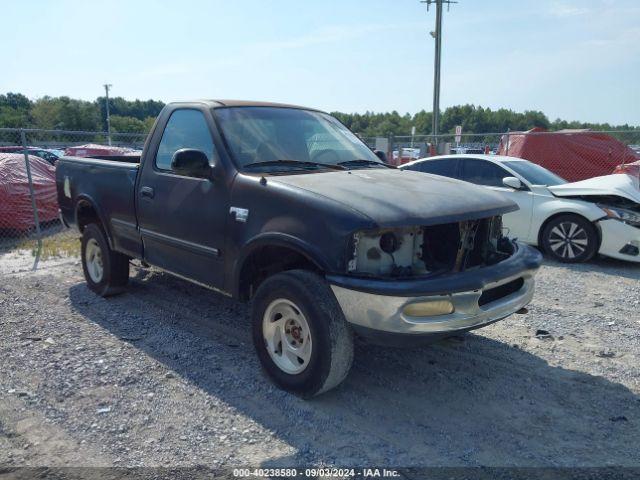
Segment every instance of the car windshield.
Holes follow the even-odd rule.
[[[533,185],[541,185],[550,186],[559,185],[567,183],[565,179],[538,165],[527,161],[503,161],[502,164],[512,169],[526,180]]]
[[[359,138],[333,117],[323,113],[295,108],[273,107],[230,107],[215,109],[215,113],[226,141],[239,168],[250,171],[295,170],[325,170],[337,166],[346,168],[377,168],[386,166]]]

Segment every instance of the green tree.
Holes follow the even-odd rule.
[[[121,97],[115,97],[109,99],[110,116],[132,117],[142,121],[149,117],[155,118],[160,112],[165,105],[163,102],[154,100],[127,100]],[[105,97],[98,97],[95,102],[100,110],[100,117],[104,128],[106,131],[106,106]]]
[[[34,102],[31,113],[36,128],[52,129],[75,130],[96,131],[100,130],[100,125],[99,110],[94,102],[71,99],[65,96],[61,97],[50,97],[46,96]]]
[[[58,129],[100,131],[106,130],[106,114],[105,97],[100,97],[91,102],[63,97],[45,97],[32,101],[21,93],[10,93],[0,94],[0,127],[18,128],[25,127],[34,127],[46,129]],[[529,110],[518,112],[504,108],[493,110],[470,104],[447,107],[441,114],[440,133],[453,133],[456,125],[462,125],[464,133],[483,133],[527,130],[537,126],[552,130],[589,128],[595,130],[628,130],[640,128],[627,125],[612,126],[606,123],[590,123],[557,119],[552,122],[541,111]],[[402,115],[397,111],[378,113],[369,111],[362,113],[351,113],[333,112],[335,116],[353,131],[366,137],[381,136],[409,136],[414,125],[418,135],[430,134],[432,130],[432,113],[422,109],[414,115],[406,114]],[[117,132],[148,132],[165,103],[155,100],[127,100],[121,97],[110,98],[109,103],[113,130]]]
[[[31,122],[30,114],[31,102],[27,97],[21,94],[8,92],[10,93],[0,95],[0,127],[11,128],[18,128],[30,126]]]
[[[111,127],[111,131],[118,133],[147,133],[145,122],[134,117],[117,115],[113,115],[110,117]]]

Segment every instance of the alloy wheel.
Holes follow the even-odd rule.
[[[578,224],[570,221],[566,221],[560,223],[551,229],[549,236],[549,245],[552,251],[561,258],[568,259],[573,259],[583,254],[587,248],[589,240],[587,232]]]

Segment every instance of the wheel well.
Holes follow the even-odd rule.
[[[298,269],[308,270],[320,273],[322,270],[311,260],[307,256],[292,248],[281,246],[274,246],[270,245],[261,247],[253,251],[243,262],[239,277],[238,294],[240,300],[247,301],[252,297],[262,282],[267,278],[277,273],[289,270]]]
[[[76,217],[78,229],[83,233],[84,229],[88,224],[93,223],[102,224],[98,214],[96,210],[90,202],[84,201],[80,201],[77,207]]]
[[[599,227],[596,223],[591,221],[587,218],[580,214],[572,212],[561,212],[552,215],[544,221],[539,230],[537,239],[539,248],[543,249],[542,235],[545,229],[549,222],[558,217],[562,216],[571,215],[582,218],[582,219],[591,224],[592,224],[596,232],[598,243],[596,253],[599,249],[601,241],[601,231]]]

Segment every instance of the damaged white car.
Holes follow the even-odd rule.
[[[598,177],[578,182],[570,183],[546,169],[529,161],[513,157],[484,155],[449,155],[423,159],[404,165],[402,169],[413,170],[460,179],[502,192],[519,205],[520,210],[502,216],[504,224],[509,230],[509,236],[516,237],[523,242],[539,246],[551,257],[559,261],[575,263],[587,261],[597,254],[618,259],[640,262],[640,187],[637,179],[629,175],[619,174]]]

